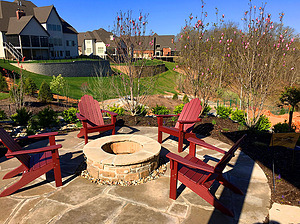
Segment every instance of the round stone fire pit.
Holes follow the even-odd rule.
[[[128,181],[137,180],[148,176],[152,171],[158,167],[159,157],[161,146],[158,142],[148,137],[132,134],[134,135],[127,134],[125,135],[113,135],[97,139],[86,144],[83,150],[85,155],[87,158],[87,170],[92,177],[98,179],[107,180],[112,182],[121,180],[124,181]]]

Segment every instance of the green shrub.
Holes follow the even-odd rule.
[[[36,85],[34,81],[29,77],[27,77],[24,83],[24,90],[25,94],[32,96],[34,96],[34,93],[38,90]]]
[[[29,120],[31,119],[32,115],[33,114],[24,107],[21,108],[16,110],[16,113],[11,116],[11,119],[17,124],[22,126],[26,126],[27,125]]]
[[[273,131],[276,133],[282,133],[295,132],[295,127],[292,127],[292,130],[290,130],[288,123],[285,122],[283,123],[280,122],[276,124],[273,127]]]
[[[202,113],[203,116],[205,116],[209,113],[212,108],[208,105],[206,105]]]
[[[156,106],[152,108],[152,113],[158,115],[163,115],[171,113],[169,112],[171,111],[164,106],[160,106],[156,105]]]
[[[231,115],[231,119],[238,122],[239,124],[244,125],[245,123],[245,118],[246,114],[245,111],[237,109],[234,111],[232,111]]]
[[[175,93],[172,98],[174,100],[178,100],[178,93]]]
[[[43,81],[40,87],[38,95],[38,99],[42,102],[46,103],[47,102],[52,101],[53,97],[51,92],[50,87],[45,81]]]
[[[147,112],[148,112],[147,108],[143,105],[138,105],[136,108],[136,115],[142,116],[146,116]]]
[[[79,120],[78,119],[76,115],[76,113],[79,113],[79,110],[76,108],[70,107],[72,108],[67,109],[63,111],[62,115],[64,119],[67,123],[75,123]]]
[[[257,123],[254,128],[259,131],[267,131],[269,130],[271,126],[271,121],[270,123],[269,118],[264,115],[261,115]]]
[[[184,104],[189,102],[189,99],[187,95],[186,94],[184,95],[182,100]]]
[[[58,123],[57,117],[58,117],[55,111],[49,107],[46,107],[46,108],[39,112],[37,115],[38,122],[38,126],[42,128],[51,127],[57,125]]]
[[[7,118],[7,116],[5,112],[5,111],[0,109],[0,120],[3,120]]]
[[[222,118],[226,119],[227,117],[228,119],[232,111],[232,108],[223,106],[218,106],[217,108],[216,106],[217,114],[218,115]]]
[[[126,110],[122,107],[117,105],[116,107],[115,104],[113,106],[109,107],[109,111],[116,113],[121,116],[124,115],[125,111]]]
[[[279,112],[279,115],[283,115],[287,113],[287,111],[282,107]]]
[[[181,113],[185,104],[181,104],[176,106],[175,107],[173,111],[174,114],[178,114]]]
[[[0,91],[7,91],[8,90],[8,86],[6,81],[3,75],[0,73]]]

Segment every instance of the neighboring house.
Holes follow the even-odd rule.
[[[148,36],[144,37],[144,42],[148,43],[150,39],[150,42],[153,44],[149,44],[147,48],[143,51],[143,55],[140,51],[134,51],[134,57],[136,58],[140,58],[141,56],[144,58],[161,57],[174,56],[175,48],[174,42],[175,36],[173,35],[159,35],[155,33],[153,36],[149,37]]]
[[[77,31],[69,24],[61,18],[53,5],[42,7],[38,7],[29,1],[14,0],[14,2],[0,1],[0,58],[15,58],[20,61],[24,56],[27,59],[49,59],[71,58],[78,57]]]
[[[83,33],[79,33],[78,36],[78,49],[79,55],[94,56],[98,56],[102,58],[106,59],[107,55],[107,53],[111,54],[115,54],[116,53],[116,49],[113,39],[114,41],[114,36],[112,32],[109,32],[104,29],[100,28],[100,29],[92,31],[88,31]]]
[[[174,56],[175,49],[174,42],[175,36],[173,35],[159,35],[155,33],[153,36],[153,42],[155,47],[154,50],[154,55],[157,56]]]
[[[113,40],[114,40],[114,36],[112,32],[108,32],[102,28],[99,29],[78,34],[78,47],[79,55],[94,56],[98,56],[106,59],[107,53],[114,54],[118,53],[116,45]],[[147,45],[146,49],[143,50],[143,53],[139,51],[134,51],[134,58],[151,58],[155,56],[157,57],[168,56],[174,56],[175,48],[174,43],[175,35],[159,35],[155,33],[153,36],[149,37],[150,36],[146,36],[142,39]],[[152,45],[148,44],[150,42],[154,43]]]

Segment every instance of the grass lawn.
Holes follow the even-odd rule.
[[[9,98],[9,93],[4,93],[0,92],[0,100],[6,99]]]
[[[176,81],[180,74],[172,70],[175,66],[175,63],[167,62],[163,62],[158,60],[154,60],[153,64],[158,64],[165,63],[167,71],[161,74],[157,75],[156,83],[151,94],[166,94],[166,91],[169,92],[175,93]],[[64,77],[68,84],[69,88],[67,95],[68,96],[75,99],[80,99],[82,95],[81,88],[82,83],[86,82],[90,86],[92,86],[95,79],[95,77]],[[39,88],[42,82],[46,81],[49,85],[53,77],[38,74],[23,70],[24,77],[31,77]],[[20,74],[20,68],[12,65],[6,61],[0,60],[0,67]],[[111,90],[112,88],[110,83],[111,81],[111,77],[103,77],[104,81],[103,82],[103,86],[107,91],[105,92],[113,92]],[[106,99],[112,98],[116,98],[118,96],[114,93],[110,93],[112,94],[107,94],[103,97]],[[143,78],[146,80],[148,78]]]

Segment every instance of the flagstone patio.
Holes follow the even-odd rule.
[[[56,188],[51,173],[47,177],[43,176],[14,194],[0,199],[1,206],[0,215],[0,223],[105,223],[196,223],[256,223],[263,222],[269,214],[271,192],[264,173],[256,163],[239,150],[226,168],[225,177],[238,186],[246,194],[242,196],[235,194],[221,185],[213,185],[211,191],[227,206],[234,211],[236,217],[232,218],[221,213],[192,191],[179,184],[180,195],[176,201],[169,198],[169,164],[165,156],[169,150],[177,154],[177,141],[173,138],[167,138],[162,145],[161,156],[167,164],[167,170],[163,176],[143,184],[124,187],[120,186],[97,185],[84,178],[75,175],[75,171],[84,160],[84,156],[82,152],[84,145],[84,140],[76,137],[77,132],[56,136],[57,143],[62,144],[63,148],[59,150],[63,182],[63,187]],[[149,137],[156,140],[157,136],[157,127],[136,127],[132,128],[124,127],[118,130],[117,134],[137,134]],[[197,147],[197,156],[212,164],[223,155],[217,152]],[[7,171],[19,165],[18,160],[1,158],[0,163],[0,175],[1,179]],[[206,136],[205,141],[227,151],[231,146]],[[0,181],[0,190],[16,181],[18,177],[13,179]],[[29,148],[34,148],[47,144],[47,139],[30,145]],[[188,147],[180,155],[185,156],[188,152]],[[95,134],[94,139],[100,137]],[[168,137],[164,134],[163,138]]]

